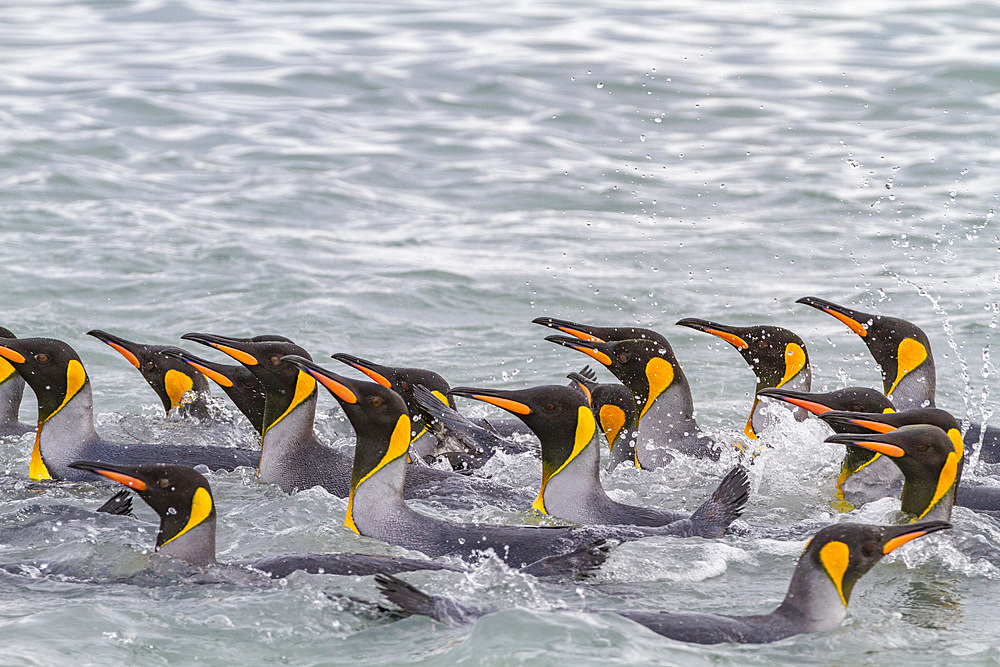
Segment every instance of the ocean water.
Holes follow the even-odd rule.
[[[586,359],[546,343],[531,318],[547,315],[600,324],[642,324],[667,334],[691,382],[701,424],[725,440],[741,432],[755,381],[729,345],[672,324],[689,315],[733,324],[776,323],[807,340],[817,389],[880,382],[862,342],[835,320],[793,301],[808,294],[915,321],[929,334],[937,360],[939,406],[987,422],[997,411],[997,368],[990,351],[1000,312],[997,115],[1000,110],[1000,13],[991,2],[673,2],[288,3],[153,0],[71,2],[10,0],[0,10],[0,260],[2,324],[21,336],[56,336],[77,347],[91,375],[101,431],[118,438],[252,443],[251,430],[238,424],[214,430],[161,414],[157,398],[119,354],[83,333],[94,327],[146,342],[173,343],[186,331],[288,335],[321,360],[341,350],[385,363],[433,367],[453,383],[517,388],[558,381]],[[803,543],[774,539],[650,540],[618,547],[592,584],[544,583],[487,561],[470,574],[414,573],[406,578],[431,591],[493,603],[502,610],[466,627],[448,628],[423,618],[392,619],[346,597],[378,600],[372,579],[301,575],[267,585],[194,570],[151,554],[154,514],[140,506],[138,522],[88,514],[108,493],[79,483],[35,486],[25,481],[31,436],[0,441],[0,564],[24,566],[0,573],[0,659],[4,664],[249,663],[635,663],[693,664],[854,663],[973,664],[1000,661],[995,615],[1000,586],[1000,523],[958,508],[953,531],[906,546],[861,580],[841,628],[760,647],[695,647],[667,640],[613,614],[589,614],[587,607],[765,613],[780,601]],[[289,496],[246,473],[211,475],[220,514],[219,557],[228,560],[303,551],[402,552],[342,529],[345,502],[316,489]],[[802,520],[888,521],[899,501],[883,500],[844,518],[829,505],[840,449],[821,442],[827,430],[813,421],[779,425],[754,467],[746,523],[790,525]],[[655,474],[620,468],[604,482],[619,500],[675,507],[696,506],[732,462],[683,461]],[[493,461],[485,473],[527,489],[538,485],[538,462],[526,456]],[[321,397],[319,430],[335,446],[350,447],[349,429],[331,397]],[[455,519],[518,520],[488,508],[448,514]],[[998,484],[996,469],[975,463],[965,474]],[[28,392],[21,418],[30,422],[36,405]]]

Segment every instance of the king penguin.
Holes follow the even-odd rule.
[[[25,381],[16,371],[15,367],[4,358],[0,357],[0,436],[18,436],[33,430],[32,426],[19,422],[19,411],[25,385]],[[6,328],[0,327],[0,344],[6,339],[16,339],[15,335]]]
[[[610,457],[606,469],[610,473],[623,462],[635,462],[635,444],[637,436],[637,412],[632,392],[621,383],[600,383],[575,371],[567,376],[586,396],[608,445]]]
[[[119,464],[139,464],[162,461],[178,462],[190,465],[205,465],[214,469],[232,470],[239,466],[255,466],[260,456],[259,452],[229,447],[202,447],[178,444],[166,445],[109,442],[100,438],[94,427],[93,402],[90,379],[76,351],[65,342],[46,338],[0,339],[0,356],[10,362],[36,395],[38,406],[38,419],[35,442],[29,466],[29,476],[35,480],[46,479],[93,480],[92,474],[69,467],[70,462],[85,459],[98,459]]]

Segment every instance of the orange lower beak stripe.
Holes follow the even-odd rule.
[[[200,364],[186,360],[185,360],[188,364],[223,387],[232,387],[233,383],[229,378],[219,373]]]
[[[831,408],[818,403],[802,399],[786,397],[778,399],[784,401],[806,410],[813,414],[820,415],[832,410]]]
[[[531,414],[531,408],[522,403],[508,399],[482,395],[472,395],[471,398],[492,404],[496,406],[516,414],[525,415]]]
[[[612,362],[611,358],[606,354],[600,351],[589,348],[575,346],[572,348],[591,357],[600,363],[605,366],[610,366]]]
[[[883,548],[883,554],[887,554],[902,545],[917,538],[927,534],[927,531],[919,531],[899,536],[887,541]]]
[[[391,383],[382,375],[370,369],[354,363],[349,364],[372,379],[372,380],[386,388],[391,388]]]
[[[111,471],[98,469],[93,471],[93,472],[138,491],[144,491],[147,487],[146,483],[139,479],[123,474]]]
[[[905,451],[900,447],[886,443],[863,441],[856,441],[849,444],[858,446],[895,458],[899,458],[905,456]]]
[[[743,339],[733,334],[714,329],[704,329],[705,332],[718,337],[734,346],[736,348],[741,350],[749,347],[748,343]]]
[[[559,327],[559,330],[570,335],[582,340],[590,342],[604,342],[604,340],[587,333],[567,327]]]
[[[258,365],[258,361],[251,355],[241,350],[229,346],[216,343],[210,343],[210,345],[223,352],[243,364],[251,366]]]
[[[133,353],[122,346],[114,342],[106,341],[107,344],[117,351],[124,357],[134,366],[138,369],[140,367],[140,363],[136,356]]]
[[[856,334],[863,338],[867,336],[867,331],[865,327],[855,320],[830,308],[824,308],[823,310],[843,323],[851,329]]]
[[[896,430],[896,427],[887,424],[861,419],[851,419],[850,422],[863,428],[866,428],[872,431],[880,433],[888,433]]]
[[[326,376],[307,369],[307,372],[339,399],[351,404],[359,402],[356,394],[344,385]]]
[[[0,356],[1,356],[9,361],[16,363],[25,363],[26,360],[23,355],[7,347],[0,346]]]

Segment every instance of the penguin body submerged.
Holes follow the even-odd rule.
[[[112,442],[101,439],[94,428],[92,395],[90,380],[76,352],[66,343],[54,339],[31,338],[0,341],[0,355],[10,362],[35,393],[38,401],[38,423],[29,471],[31,479],[93,480],[92,475],[69,467],[74,460],[100,458],[114,463],[141,464],[166,460],[191,465],[205,465],[214,469],[232,470],[240,466],[255,466],[261,457],[259,452],[237,448]]]

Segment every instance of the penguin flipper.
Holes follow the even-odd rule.
[[[429,428],[448,451],[469,455],[463,458],[468,466],[467,458],[482,459],[483,463],[490,458],[498,447],[503,448],[502,440],[489,431],[477,425],[438,399],[425,386],[416,384],[413,392],[415,402],[428,418]]]
[[[967,485],[962,483],[957,486],[955,505],[961,506],[978,511],[991,512],[1000,512],[1000,487],[985,485]]]
[[[525,566],[521,571],[537,577],[547,577],[586,578],[592,576],[594,571],[601,566],[606,559],[612,544],[603,538],[596,541],[579,547],[569,553],[550,556],[538,560]]]
[[[742,464],[737,464],[726,475],[708,500],[703,503],[691,516],[690,520],[696,529],[695,534],[705,537],[720,537],[724,535],[729,525],[740,516],[749,498],[750,485],[747,470]]]
[[[95,511],[99,512],[123,516],[132,516],[132,496],[128,490],[124,489],[116,493]]]
[[[454,626],[468,623],[495,610],[496,609],[462,604],[448,597],[429,595],[397,577],[386,574],[378,574],[373,578],[385,598],[397,606],[407,615],[420,615],[427,616],[439,622]]]

